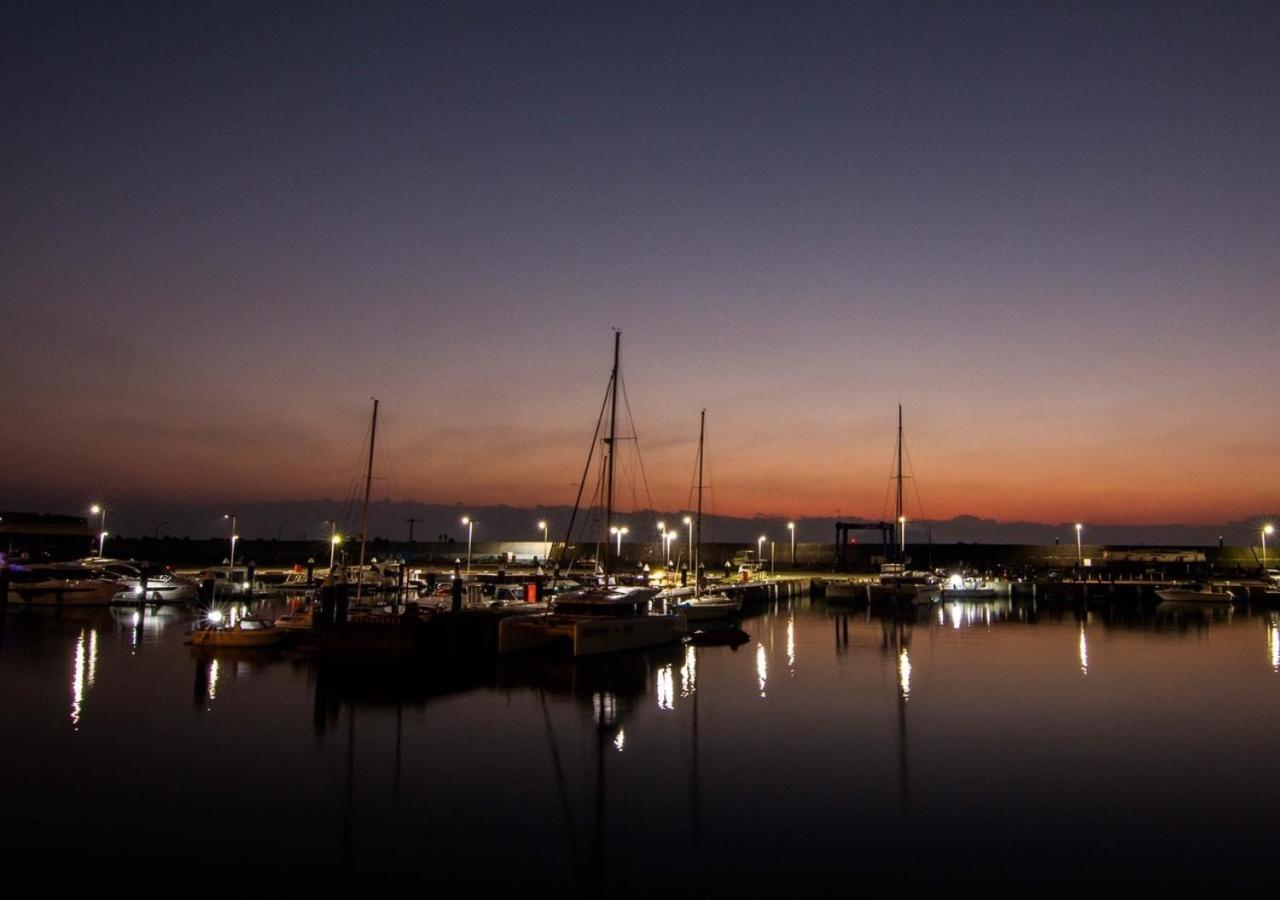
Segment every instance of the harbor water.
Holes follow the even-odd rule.
[[[1274,880],[1273,850],[1280,828],[1280,618],[1267,611],[994,603],[940,604],[906,616],[836,608],[803,596],[751,611],[742,623],[751,640],[737,648],[677,646],[574,663],[543,658],[456,661],[318,658],[295,650],[196,650],[183,644],[189,613],[168,608],[137,623],[134,610],[7,612],[0,637],[0,761],[4,774],[3,837],[11,865],[39,865],[50,880],[124,873],[139,888],[158,891],[198,870],[307,886],[340,876],[435,885],[556,885],[613,892],[798,888],[819,883],[886,886],[968,883],[1042,888],[1196,883],[1218,887],[1262,887]]]

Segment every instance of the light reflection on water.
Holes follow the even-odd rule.
[[[9,814],[39,822],[105,790],[97,773],[113,770],[157,772],[192,787],[182,797],[144,791],[121,792],[82,826],[103,849],[127,850],[123,832],[159,835],[159,827],[232,829],[236,810],[255,799],[255,778],[203,787],[202,777],[250,747],[278,798],[259,827],[264,844],[339,860],[375,853],[425,861],[470,860],[495,871],[518,862],[546,879],[621,868],[637,878],[675,853],[684,879],[719,871],[680,854],[694,844],[707,859],[749,857],[767,881],[785,871],[819,872],[853,838],[870,858],[912,864],[902,871],[942,876],[946,866],[906,852],[921,832],[949,834],[957,860],[983,860],[983,875],[1025,881],[1066,878],[1050,848],[1090,835],[1085,871],[1112,872],[1123,863],[1146,878],[1181,877],[1209,851],[1232,861],[1226,868],[1250,883],[1270,843],[1280,788],[1266,777],[1280,736],[1280,617],[1261,615],[1014,603],[950,603],[892,615],[801,600],[747,618],[743,629],[759,638],[742,648],[678,646],[575,664],[522,659],[447,673],[419,665],[322,663],[300,653],[198,653],[180,643],[189,619],[167,618],[135,655],[132,618],[58,622],[11,618],[0,648],[0,684],[30,686],[0,692],[0,724],[22,723],[23,743],[0,743],[0,766],[36,775],[7,798]],[[496,861],[485,849],[495,837],[538,835],[537,852]],[[995,859],[979,837],[1003,834]],[[71,726],[67,729],[67,655],[71,657]],[[770,665],[786,666],[787,677],[769,682]],[[57,685],[46,701],[30,684]],[[1194,785],[1194,811],[1177,798]],[[60,732],[45,721],[55,709]]]

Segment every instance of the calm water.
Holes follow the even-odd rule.
[[[1280,627],[1275,613],[1176,613],[969,605],[935,610],[911,622],[827,609],[820,601],[801,600],[759,612],[743,623],[753,640],[739,648],[674,648],[577,665],[524,661],[466,671],[319,663],[285,652],[198,653],[183,645],[186,613],[147,619],[139,641],[131,611],[47,617],[9,612],[0,641],[0,761],[4,774],[3,831],[9,858],[73,859],[86,872],[145,872],[152,888],[174,874],[225,862],[307,883],[339,869],[369,878],[409,870],[440,881],[592,884],[661,890],[700,885],[780,889],[817,881],[905,884],[954,881],[1051,885],[1189,881],[1270,886],[1280,821]]]

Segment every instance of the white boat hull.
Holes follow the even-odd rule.
[[[680,602],[676,604],[675,609],[689,621],[705,621],[728,618],[740,612],[741,606],[741,600],[721,595],[710,597],[701,597]]]

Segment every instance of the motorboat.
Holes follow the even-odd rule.
[[[1200,582],[1189,582],[1155,590],[1155,594],[1160,600],[1169,602],[1210,603],[1232,603],[1235,599],[1235,595],[1229,590],[1217,588],[1212,585]]]
[[[274,626],[285,631],[303,632],[312,630],[315,626],[315,615],[317,611],[317,605],[312,603],[303,603],[296,608],[274,619]]]
[[[650,611],[650,603],[658,589],[644,587],[610,586],[584,589],[560,595],[553,600],[551,612],[546,614],[508,617],[499,622],[499,653],[504,654],[560,648],[566,649],[575,657],[591,656],[663,645],[680,641],[687,631],[686,617],[680,612],[658,614]]]
[[[107,606],[126,587],[119,579],[78,564],[38,564],[30,565],[11,563],[9,567],[9,588],[7,598],[9,603],[20,605],[60,607],[83,606]]]
[[[287,629],[276,627],[273,622],[256,616],[232,617],[228,622],[218,610],[211,612],[204,624],[188,633],[187,643],[193,646],[212,647],[261,647],[274,646],[285,640],[291,632]]]
[[[89,558],[81,561],[81,565],[102,575],[118,579],[123,585],[123,589],[113,600],[118,603],[136,604],[139,599],[161,603],[186,603],[194,601],[198,596],[198,584],[192,579],[181,577],[159,565],[144,561]],[[146,584],[146,598],[140,597],[144,579]]]
[[[991,600],[1004,593],[996,583],[982,578],[952,574],[941,586],[940,590],[943,601],[960,600]]]
[[[679,601],[673,607],[683,614],[688,621],[705,621],[731,618],[741,612],[741,599],[722,593],[703,594]]]

